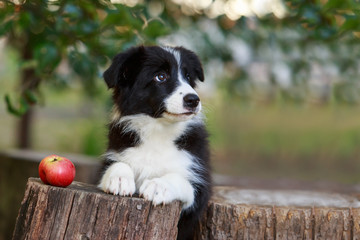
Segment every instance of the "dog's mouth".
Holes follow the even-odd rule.
[[[178,113],[166,111],[165,110],[164,114],[173,119],[184,120],[194,117],[195,115],[199,113],[199,109],[194,109],[193,111],[191,110],[187,110],[184,112]]]
[[[190,112],[192,111],[180,113],[174,113],[166,111],[165,110],[165,114],[176,117],[181,117],[194,115],[197,113],[195,112]]]

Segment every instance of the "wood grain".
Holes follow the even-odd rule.
[[[360,239],[360,210],[358,207],[358,200],[349,195],[337,196],[340,200],[342,196],[345,201],[339,202],[340,206],[320,206],[324,203],[315,203],[306,207],[304,204],[294,205],[286,205],[280,202],[274,202],[270,205],[262,205],[258,203],[271,195],[253,197],[249,202],[243,201],[244,197],[238,194],[242,194],[241,189],[232,187],[214,187],[214,194],[202,219],[196,239],[228,239],[251,240],[255,239],[300,240],[326,240],[336,239],[337,240]],[[307,194],[311,195],[313,193],[299,192],[302,194]],[[285,196],[291,196],[291,190]],[[347,200],[348,202],[348,207],[345,206]],[[330,195],[324,194],[325,198]],[[260,191],[261,195],[266,193]],[[319,200],[318,195],[315,199]],[[294,194],[297,197],[299,193]],[[268,203],[272,201],[265,200]]]
[[[270,240],[309,240],[336,239],[345,240],[356,239],[360,240],[360,202],[356,196],[314,192],[294,191],[250,191],[232,187],[214,187],[213,196],[201,220],[195,239],[211,239]],[[180,214],[181,206],[180,202],[175,202],[169,205],[153,207],[149,201],[136,197],[122,197],[105,194],[92,185],[75,182],[67,188],[59,188],[42,184],[39,179],[29,178],[25,194],[15,228],[13,239],[122,239],[176,239],[177,233],[177,224]],[[302,198],[304,202],[299,201],[294,198]]]
[[[14,240],[23,239],[125,239],[176,239],[177,233],[177,224],[179,219],[181,207],[180,202],[175,202],[171,204],[163,206],[152,206],[151,202],[135,197],[121,197],[103,193],[94,186],[86,184],[75,182],[66,188],[61,188],[43,184],[39,179],[30,178],[28,182],[15,227],[13,238]]]

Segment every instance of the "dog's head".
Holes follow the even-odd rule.
[[[172,48],[168,47],[160,47],[156,46],[146,47],[141,46],[130,49],[115,56],[111,65],[104,73],[104,78],[108,87],[113,89],[113,96],[115,105],[122,116],[141,114],[145,114],[155,118],[164,118],[176,121],[182,121],[187,120],[195,116],[201,109],[201,105],[199,97],[194,89],[197,80],[204,81],[204,76],[202,67],[198,58],[193,52],[181,47]]]

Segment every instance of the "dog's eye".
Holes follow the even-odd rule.
[[[163,82],[167,80],[168,79],[168,75],[165,73],[159,73],[161,74],[157,74],[154,78],[155,81],[159,82]]]
[[[185,75],[186,80],[190,81],[191,79],[190,75],[191,74],[187,73]]]

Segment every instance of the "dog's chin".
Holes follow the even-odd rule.
[[[184,121],[186,121],[194,117],[198,112],[191,112],[175,113],[166,111],[163,113],[163,117],[166,119],[177,122]]]

